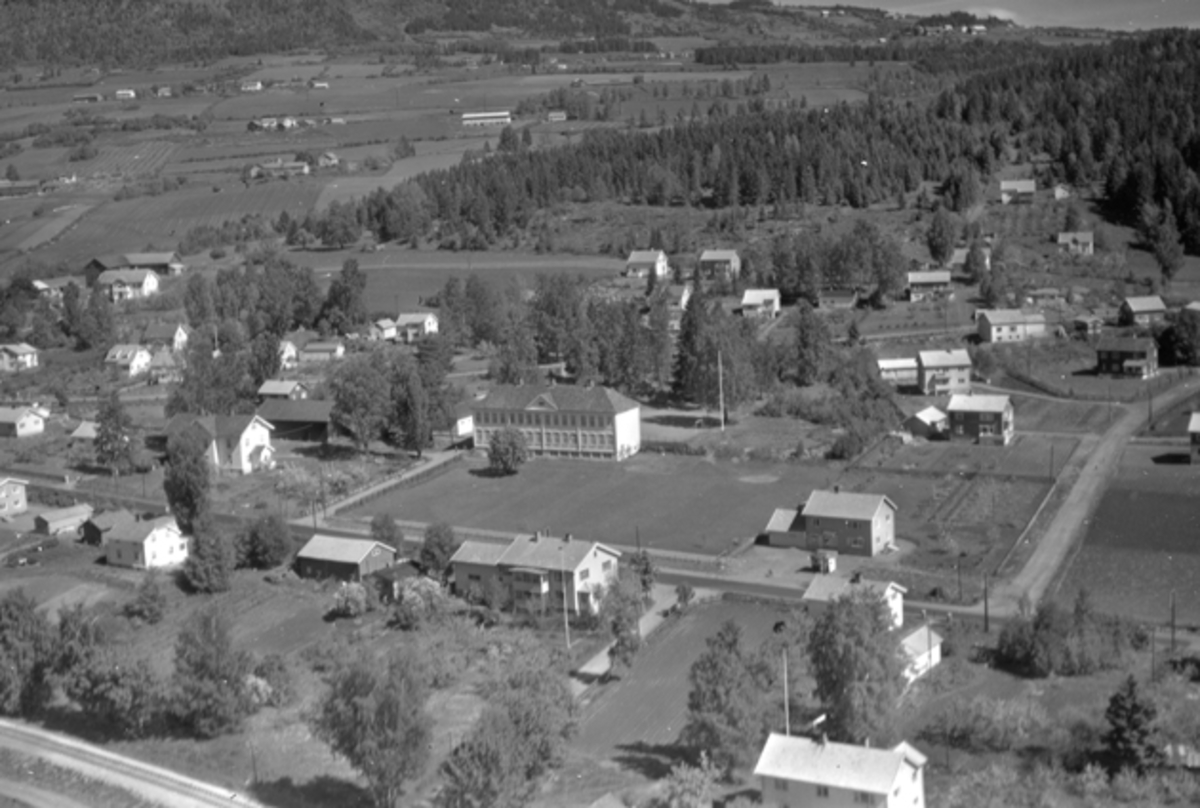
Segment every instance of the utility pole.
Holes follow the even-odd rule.
[[[782,651],[783,682],[784,694],[785,730],[785,736],[790,736],[790,715],[789,694],[788,669],[787,648],[785,647]]]
[[[985,572],[983,580],[984,586],[984,630],[985,634],[990,632],[989,592],[988,576]]]
[[[961,570],[961,560],[956,560],[956,570],[958,585],[958,602],[963,603],[962,575]]]
[[[723,433],[725,430],[725,409],[723,383],[723,371],[722,354],[718,350],[718,376],[719,396],[720,418],[720,428]]]
[[[1052,483],[1055,479],[1054,445],[1051,443],[1050,447],[1049,464],[1049,477]]]
[[[569,630],[568,604],[567,593],[567,586],[565,574],[565,563],[564,559],[565,541],[560,547],[560,583],[562,588],[564,631],[566,647],[569,652],[571,646],[571,642]]]
[[[1174,656],[1176,649],[1176,604],[1175,591],[1172,589],[1170,600],[1171,633],[1170,646],[1171,655]]]
[[[1149,425],[1150,431],[1154,431],[1154,415],[1153,392],[1152,387],[1148,387],[1149,413]]]

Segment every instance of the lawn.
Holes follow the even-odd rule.
[[[1050,456],[1053,451],[1055,468],[1060,470],[1080,442],[1077,438],[1065,435],[1036,435],[1018,434],[1013,442],[1005,447],[986,447],[948,441],[916,442],[907,445],[885,444],[873,450],[862,459],[860,466],[900,471],[913,471],[933,473],[984,474],[1001,476],[1050,477]]]
[[[1089,403],[1054,400],[1014,394],[1012,398],[1016,432],[1054,433],[1102,433],[1115,415],[1106,403]],[[1036,439],[1040,441],[1044,438],[1039,435]]]
[[[723,623],[732,619],[742,630],[745,647],[756,648],[770,632],[773,625],[787,614],[785,607],[738,601],[719,601],[697,606],[683,616],[665,623],[654,633],[635,659],[633,666],[616,680],[598,687],[583,706],[579,731],[572,744],[575,749],[598,758],[610,758],[622,766],[652,778],[666,775],[672,763],[673,748],[686,718],[688,688],[687,679],[691,666],[705,650],[705,639],[716,634]]]

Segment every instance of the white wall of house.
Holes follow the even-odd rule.
[[[905,767],[905,771],[898,779],[892,792],[887,795],[866,794],[849,789],[826,786],[771,777],[759,776],[762,804],[768,808],[798,808],[802,806],[820,806],[824,808],[862,808],[867,805],[879,808],[924,808],[923,769]]]
[[[170,525],[164,525],[154,529],[141,543],[118,539],[106,542],[106,557],[108,565],[144,569],[161,568],[182,564],[188,557],[187,539],[183,537],[177,527]]]
[[[27,509],[26,486],[22,483],[10,481],[0,487],[0,513],[10,515],[21,513]]]
[[[640,407],[614,415],[614,440],[617,451],[617,459],[623,459],[633,455],[640,451],[641,443]]]

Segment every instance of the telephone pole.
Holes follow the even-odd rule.
[[[723,369],[722,354],[718,350],[718,379],[719,395],[720,425],[721,431],[725,432],[725,409],[723,383]]]

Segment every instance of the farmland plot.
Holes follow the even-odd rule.
[[[169,161],[176,148],[176,144],[166,141],[156,140],[125,146],[103,146],[99,148],[99,155],[93,159],[76,163],[74,171],[82,175],[99,175],[122,176],[133,178],[155,176]]]

